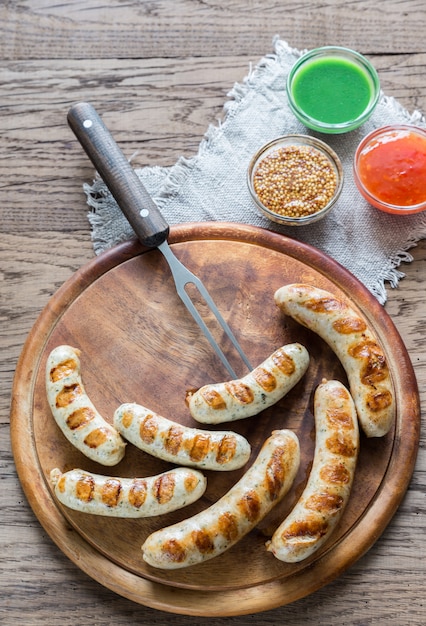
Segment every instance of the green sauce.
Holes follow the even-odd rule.
[[[357,119],[366,109],[374,96],[374,86],[372,80],[364,70],[354,63],[346,59],[331,56],[315,59],[306,63],[297,71],[293,79],[291,92],[295,103],[307,116],[326,124],[340,124]]]

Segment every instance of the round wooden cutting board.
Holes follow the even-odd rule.
[[[53,297],[34,326],[25,345],[15,374],[11,419],[12,442],[17,470],[27,497],[41,524],[63,552],[86,573],[117,593],[136,602],[165,611],[204,616],[246,614],[269,609],[297,600],[331,581],[369,549],[390,521],[408,486],[414,466],[419,437],[420,409],[416,382],[409,356],[393,323],[372,294],[344,268],[315,249],[278,234],[254,227],[227,223],[183,224],[172,228],[169,242],[176,256],[203,281],[255,367],[280,346],[297,340],[306,346],[312,358],[307,374],[282,401],[255,417],[230,424],[228,428],[246,436],[252,445],[251,463],[274,428],[293,428],[301,442],[301,467],[291,491],[261,524],[228,552],[201,565],[173,571],[156,570],[143,561],[140,547],[149,533],[202,510],[222,496],[245,471],[206,473],[208,485],[205,495],[195,504],[165,516],[136,520],[115,519],[77,513],[57,503],[49,485],[49,472],[55,467],[66,470],[76,467],[114,476],[151,476],[172,467],[128,445],[124,459],[114,468],[104,468],[87,459],[71,446],[57,427],[50,412],[45,393],[45,362],[53,347],[65,343],[81,349],[82,378],[90,398],[109,422],[115,409],[124,402],[136,402],[182,424],[201,427],[191,419],[185,400],[188,390],[229,377],[177,295],[168,265],[158,250],[147,250],[132,241],[113,248],[79,270]],[[322,340],[280,313],[273,300],[275,289],[292,282],[304,282],[323,288],[349,301],[368,322],[384,346],[395,388],[397,412],[394,428],[384,439],[361,438],[361,449],[351,498],[338,527],[326,545],[307,561],[292,565],[279,562],[263,546],[300,495],[311,467],[316,440],[312,410],[313,392],[322,378],[336,378],[348,384],[340,363]],[[247,371],[214,324],[205,306],[200,302],[201,311],[240,377]]]

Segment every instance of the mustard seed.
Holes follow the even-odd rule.
[[[253,175],[253,187],[261,203],[271,211],[279,215],[295,218],[311,215],[323,209],[333,197],[337,186],[337,178],[334,168],[328,159],[321,151],[309,146],[288,145],[273,151],[260,161]]]

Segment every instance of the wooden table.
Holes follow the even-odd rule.
[[[80,0],[57,3],[47,0],[10,1],[0,5],[1,103],[0,128],[1,254],[1,392],[1,517],[0,622],[6,624],[84,625],[89,624],[202,624],[295,624],[384,624],[402,626],[425,623],[424,590],[425,571],[425,440],[423,434],[414,475],[404,500],[388,527],[369,552],[337,579],[310,596],[286,606],[258,614],[205,620],[185,615],[175,616],[134,603],[97,584],[62,554],[42,528],[26,500],[15,470],[9,435],[10,398],[15,367],[29,331],[49,298],[77,269],[94,257],[81,183],[92,179],[92,168],[66,125],[66,112],[73,101],[88,100],[98,107],[127,155],[137,152],[133,165],[172,165],[180,155],[193,156],[208,125],[220,119],[227,91],[247,74],[250,65],[272,50],[272,37],[277,34],[299,49],[334,43],[353,48],[370,57],[380,74],[383,89],[409,110],[426,110],[425,45],[426,6],[417,0],[376,2],[368,0],[349,3],[336,1],[301,3],[297,2],[172,0],[115,2],[107,0]],[[426,242],[411,250],[415,261],[400,267],[406,275],[397,289],[389,289],[386,307],[409,350],[424,404],[426,383]]]

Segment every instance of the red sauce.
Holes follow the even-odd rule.
[[[365,145],[361,146],[357,159],[358,176],[362,184],[372,197],[386,204],[408,208],[426,202],[426,135],[420,134],[414,130],[400,129],[394,130],[390,129],[385,133],[371,138]]]

